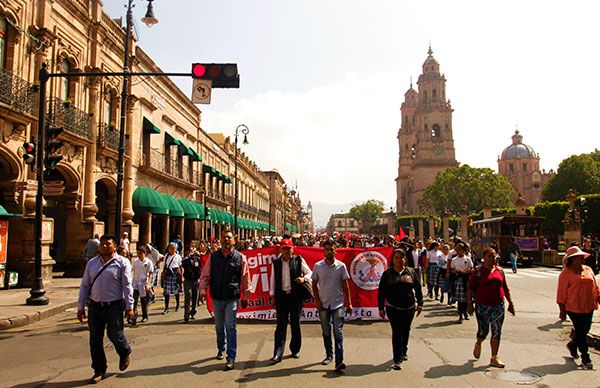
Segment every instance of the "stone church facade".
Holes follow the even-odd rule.
[[[398,175],[396,179],[397,197],[397,214],[416,214],[420,212],[417,202],[422,196],[425,189],[435,178],[438,172],[457,165],[453,140],[452,115],[453,110],[450,101],[446,96],[446,82],[445,75],[440,73],[440,66],[429,47],[428,56],[422,66],[422,73],[419,77],[417,84],[418,90],[413,89],[412,81],[409,89],[405,94],[405,99],[401,106],[402,123],[397,136],[399,144],[399,160]]]

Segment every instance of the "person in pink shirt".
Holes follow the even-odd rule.
[[[225,230],[222,235],[222,248],[212,253],[203,268],[200,280],[200,298],[203,303],[206,299],[206,292],[208,288],[213,303],[218,352],[216,358],[222,361],[225,350],[227,354],[226,369],[233,369],[237,351],[236,316],[240,299],[242,308],[246,308],[251,289],[251,284],[248,264],[245,256],[235,249],[235,237],[231,231]]]
[[[591,327],[593,312],[598,309],[598,305],[600,301],[600,290],[592,269],[582,263],[589,255],[576,246],[567,248],[566,254],[563,260],[564,267],[558,279],[557,300],[560,310],[559,318],[564,321],[568,315],[574,325],[574,338],[566,345],[573,359],[578,358],[578,349],[581,354],[582,366],[587,369],[592,369],[593,367],[588,350],[587,335]]]

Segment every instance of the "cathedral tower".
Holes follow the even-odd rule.
[[[424,190],[435,178],[438,172],[456,165],[452,131],[452,110],[450,101],[446,99],[446,80],[444,75],[440,73],[438,63],[434,57],[430,46],[428,56],[422,67],[422,73],[417,80],[418,92],[411,87],[405,94],[405,100],[401,106],[402,122],[398,135],[399,147],[399,163],[398,176],[396,180],[397,190],[397,208],[398,214],[419,214],[417,201],[422,195]]]

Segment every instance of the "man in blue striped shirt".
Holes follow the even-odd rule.
[[[128,259],[116,254],[117,244],[113,235],[105,235],[100,238],[99,255],[93,258],[87,263],[82,280],[79,293],[77,319],[81,322],[86,318],[85,307],[86,299],[88,303],[88,323],[90,334],[90,349],[94,374],[89,383],[98,383],[103,379],[107,368],[107,363],[103,345],[104,327],[120,358],[119,368],[122,372],[129,366],[131,349],[124,334],[123,310],[128,319],[133,318],[133,294],[131,265]]]

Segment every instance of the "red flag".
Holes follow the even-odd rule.
[[[401,241],[403,238],[407,236],[405,232],[402,227],[399,227],[399,235],[394,237],[396,241]]]

